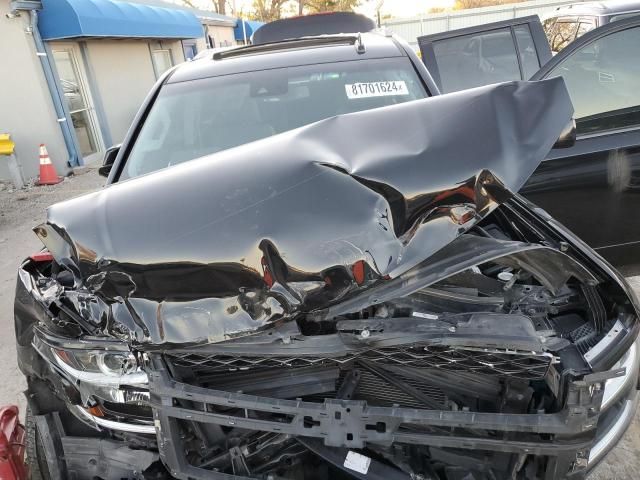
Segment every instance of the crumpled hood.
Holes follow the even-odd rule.
[[[548,152],[574,112],[562,78],[536,82],[517,82],[495,85],[333,118],[128,181],[49,207],[47,223],[35,229],[58,262],[72,270],[83,287],[110,306],[112,314],[134,331],[138,341],[152,343],[218,341],[256,329],[300,312],[323,308],[351,294],[409,270],[458,237],[522,187]]]

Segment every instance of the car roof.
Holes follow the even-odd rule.
[[[392,37],[381,32],[369,32],[360,34],[325,35],[294,39],[281,42],[236,48],[218,55],[212,55],[211,59],[204,58],[197,61],[184,63],[174,69],[166,83],[176,83],[210,77],[294,66],[345,61],[405,56],[406,54]]]
[[[577,14],[606,15],[617,14],[636,11],[640,11],[640,0],[611,0],[603,2],[591,2],[577,3],[564,6],[558,7],[554,15],[559,14],[575,15]]]

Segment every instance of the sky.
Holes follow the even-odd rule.
[[[422,13],[427,13],[430,8],[448,8],[453,6],[455,0],[384,0],[382,5],[381,12],[382,15],[390,15],[393,17],[411,17],[420,15]],[[375,16],[376,7],[380,0],[363,0],[357,10],[361,13],[371,17]]]

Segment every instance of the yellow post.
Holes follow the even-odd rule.
[[[20,189],[24,187],[24,182],[20,166],[14,153],[15,149],[15,144],[8,133],[0,134],[0,158],[6,158],[10,174],[15,188]]]
[[[15,143],[11,139],[11,134],[5,133],[0,135],[0,155],[13,155],[15,147]]]

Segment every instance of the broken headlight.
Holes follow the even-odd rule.
[[[85,350],[71,349],[65,349],[50,347],[56,364],[69,375],[75,379],[95,385],[105,386],[134,385],[146,385],[148,381],[146,373],[142,371],[138,364],[137,358],[130,352],[120,351]]]

